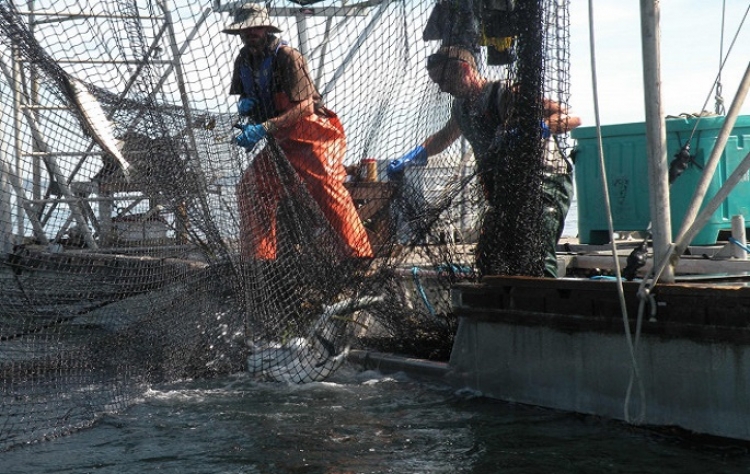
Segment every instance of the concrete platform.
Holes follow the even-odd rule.
[[[674,426],[696,433],[750,441],[750,314],[750,289],[743,285],[729,285],[720,288],[699,284],[659,285],[654,292],[655,309],[646,311],[640,324],[641,334],[636,338],[638,306],[635,282],[624,286],[628,325],[619,309],[618,295],[613,282],[596,282],[508,277],[490,281],[485,285],[465,286],[454,289],[454,308],[460,320],[449,365],[448,377],[454,385],[470,387],[492,398],[627,421],[634,424],[654,426]]]

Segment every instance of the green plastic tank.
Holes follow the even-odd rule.
[[[615,232],[646,231],[650,222],[648,171],[645,126],[644,122],[601,126],[606,172]],[[694,156],[694,162],[669,186],[673,239],[678,231],[700,179],[703,166],[710,155],[725,118],[721,116],[667,119],[667,156],[669,164],[695,131],[690,142],[690,154]],[[604,244],[610,241],[601,181],[600,164],[595,127],[578,127],[570,135],[577,140],[575,160],[575,178],[577,197],[579,242],[587,244]],[[716,245],[722,231],[731,232],[731,217],[740,214],[750,223],[750,181],[746,175],[712,216],[710,220],[692,241],[692,245]],[[750,151],[750,116],[739,116],[709,187],[704,204],[713,197],[733,171]]]

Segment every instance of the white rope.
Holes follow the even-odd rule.
[[[723,97],[720,96],[721,92],[721,74],[732,51],[749,13],[750,13],[750,3],[744,14],[725,56],[720,57],[720,62],[719,71],[700,111],[705,111],[707,105],[710,99],[714,88],[717,88],[717,96],[721,99],[722,103],[721,107],[723,108]],[[702,115],[697,118],[687,142],[690,143],[702,118]],[[723,55],[723,18],[722,20],[722,53]]]
[[[726,0],[723,0],[722,5],[722,15],[720,33],[719,69],[719,74],[716,79],[715,108],[716,115],[725,115],[725,110],[721,79],[721,71],[723,63],[722,59],[723,57],[724,38],[725,26],[726,4]]]
[[[625,299],[617,247],[614,237],[614,229],[611,206],[608,189],[601,132],[598,93],[598,84],[596,72],[595,43],[593,12],[593,0],[588,1],[590,49],[591,61],[593,98],[599,160],[604,200],[615,271],[617,288],[625,333],[630,356],[631,368],[630,382],[627,390],[623,409],[625,422],[637,424],[643,420],[645,409],[645,391],[639,373],[636,357],[637,339],[634,343],[630,328]],[[641,411],[635,420],[631,419],[629,411],[630,393],[634,379],[638,381],[641,399]],[[640,334],[640,323],[638,323],[637,335]],[[646,304],[642,299],[640,308]],[[642,311],[639,310],[639,322],[641,318]]]

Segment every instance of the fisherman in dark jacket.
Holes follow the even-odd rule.
[[[442,128],[404,156],[389,163],[388,174],[396,177],[408,166],[426,164],[429,156],[439,154],[462,135],[468,140],[472,147],[480,170],[490,159],[490,154],[496,153],[498,136],[504,136],[502,128],[507,114],[507,98],[510,91],[503,82],[487,80],[479,74],[473,54],[463,47],[451,46],[442,48],[428,58],[427,69],[430,77],[443,91],[455,97],[450,119]],[[544,275],[550,277],[557,277],[556,245],[561,235],[572,197],[572,168],[565,157],[556,147],[553,135],[565,133],[579,126],[581,122],[579,117],[568,114],[566,109],[556,102],[545,99],[541,137],[545,142],[545,159],[542,183],[542,196],[545,209],[543,219],[545,247]],[[489,194],[492,183],[487,175],[480,174],[485,194]],[[480,249],[478,264],[482,266]],[[482,232],[487,233],[486,222]]]

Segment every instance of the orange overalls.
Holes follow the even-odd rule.
[[[366,232],[347,189],[343,185],[346,174],[343,163],[346,147],[344,129],[334,112],[327,111],[326,116],[316,113],[302,119],[293,127],[277,131],[272,138],[283,152],[328,221],[350,253],[349,257],[372,258],[373,254]],[[276,214],[285,190],[273,160],[271,144],[256,156],[251,166],[244,172],[238,187],[240,222],[241,255],[246,259],[275,259],[277,251],[277,229]],[[285,110],[278,105],[290,105],[283,94],[275,94],[276,110]]]
[[[277,212],[280,201],[296,190],[287,188],[290,183],[283,183],[276,168],[279,158],[272,155],[279,150],[284,154],[344,247],[345,257],[371,258],[373,254],[366,232],[347,189],[343,185],[346,173],[342,164],[347,146],[343,127],[335,114],[318,104],[315,113],[301,119],[293,125],[275,131],[265,149],[256,156],[252,164],[243,174],[237,190],[239,203],[241,252],[244,259],[275,259],[277,255]],[[304,58],[293,48],[284,49],[285,42],[274,39],[268,46],[262,62],[253,66],[248,63],[249,58],[241,51],[236,61],[230,94],[250,95],[259,100],[259,114],[253,117],[256,123],[281,114],[293,106],[293,100],[300,101],[317,93],[308,73]]]

